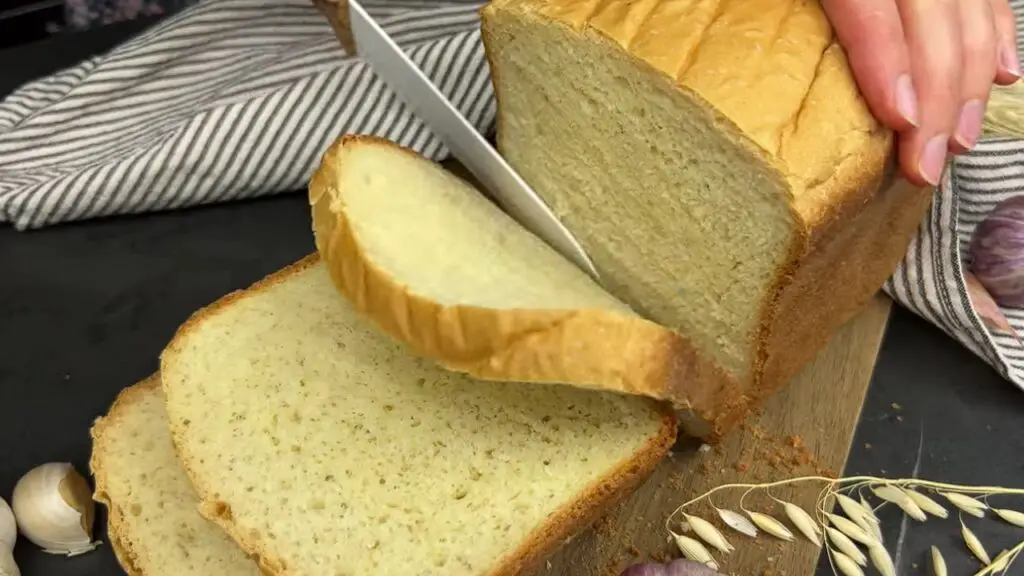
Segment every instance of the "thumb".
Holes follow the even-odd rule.
[[[911,78],[909,56],[897,3],[892,0],[822,0],[822,5],[840,42],[847,54],[851,69],[862,94],[875,117],[895,131],[906,131],[919,123],[917,96]]]

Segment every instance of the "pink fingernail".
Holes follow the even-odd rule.
[[[910,75],[904,74],[897,78],[895,85],[895,93],[896,107],[899,114],[912,125],[918,127],[917,98]]]
[[[948,136],[940,134],[932,137],[925,145],[918,162],[918,169],[919,173],[924,180],[933,186],[938,184],[941,178],[944,169],[948,143]]]
[[[983,102],[979,100],[971,100],[964,104],[960,113],[955,135],[956,141],[965,148],[970,149],[975,145],[981,133],[985,110],[985,106]]]
[[[1012,46],[1003,46],[1000,50],[999,58],[1001,66],[1009,73],[1019,78],[1021,74],[1018,52]]]

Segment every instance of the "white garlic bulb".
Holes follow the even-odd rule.
[[[20,572],[14,560],[13,551],[17,536],[17,532],[16,521],[13,513],[6,501],[0,498],[0,576],[20,576]]]
[[[48,463],[37,467],[25,474],[17,483],[12,498],[12,506],[19,530],[25,537],[48,553],[57,554],[76,555],[96,549],[97,543],[92,542],[92,530],[95,508],[88,482],[68,463]]]

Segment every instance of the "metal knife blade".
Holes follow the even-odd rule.
[[[356,0],[348,0],[350,27],[359,55],[371,63],[376,73],[431,129],[442,140],[452,153],[488,190],[503,209],[513,218],[596,279],[598,274],[592,262],[578,241],[537,194],[507,163],[504,159],[375,21]]]

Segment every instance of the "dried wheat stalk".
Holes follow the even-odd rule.
[[[1007,574],[1010,567],[1024,549],[1024,541],[992,558],[981,541],[964,521],[964,514],[978,518],[1001,521],[1007,527],[1024,527],[1024,512],[1003,508],[991,508],[985,500],[993,496],[1024,496],[1024,489],[957,485],[914,479],[888,479],[864,476],[835,479],[816,475],[760,484],[728,484],[717,487],[679,506],[667,519],[665,527],[688,558],[705,563],[717,569],[719,563],[701,542],[705,543],[724,555],[735,549],[711,522],[686,510],[702,502],[712,505],[724,526],[749,537],[757,538],[763,532],[787,542],[795,542],[797,533],[816,546],[824,546],[834,573],[838,576],[860,576],[869,563],[882,576],[894,576],[896,569],[883,541],[876,510],[887,505],[896,506],[904,514],[920,522],[950,518],[949,511],[940,501],[955,507],[965,548],[981,561],[982,566],[975,576],[994,576]],[[813,513],[771,495],[772,489],[802,483],[822,483]],[[744,503],[749,496],[762,491],[780,512],[774,514],[749,510]],[[737,503],[738,511],[716,507],[711,501],[711,496],[728,491],[742,491]],[[934,574],[944,576],[945,564],[940,551],[934,545],[930,553]],[[791,530],[783,519],[796,529]]]

